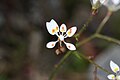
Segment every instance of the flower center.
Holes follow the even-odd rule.
[[[64,40],[64,36],[62,35],[59,36],[60,41],[63,41]]]

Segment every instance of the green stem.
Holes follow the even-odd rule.
[[[80,53],[79,55],[78,52],[79,54],[78,50],[76,54],[75,52],[75,56],[79,59],[81,59],[80,56],[82,57],[94,65],[98,68],[109,74],[111,73],[109,72],[105,69],[97,64],[93,61],[87,58],[87,57]]]
[[[107,41],[115,43],[119,45],[120,45],[120,41],[114,38],[110,37],[100,34],[96,34],[96,37]]]
[[[63,63],[64,63],[67,58],[68,56],[69,58],[69,54],[70,55],[72,51],[71,51],[67,52],[67,53],[60,61],[55,67],[54,71],[52,73],[49,78],[49,80],[53,80],[54,77],[57,72],[60,68]]]
[[[90,41],[96,37],[94,34],[93,35],[80,42],[76,44],[76,47],[78,47]]]
[[[92,21],[93,17],[93,15],[90,15],[90,16],[86,22],[82,27],[82,29],[80,29],[80,31],[75,35],[74,36],[77,41],[78,41],[78,39],[84,30],[86,30],[86,28],[91,21]]]
[[[112,13],[111,11],[108,11],[106,16],[103,20],[98,27],[98,30],[97,28],[96,33],[100,33],[103,28],[105,24],[109,19],[111,17]]]

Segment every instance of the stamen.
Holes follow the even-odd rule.
[[[72,48],[70,46],[67,47]]]
[[[58,29],[58,27],[56,27],[56,32]]]
[[[54,46],[54,44],[51,45]]]
[[[62,30],[64,30],[64,27],[62,25]]]
[[[117,72],[118,70],[118,68],[115,68],[114,71]]]
[[[70,32],[69,30],[68,34],[69,36],[72,32],[72,29],[70,29]]]
[[[65,31],[63,25],[62,28],[62,32],[64,32]]]
[[[116,77],[112,76],[112,80],[113,79]]]
[[[52,29],[52,34],[56,33],[55,32],[55,29]]]

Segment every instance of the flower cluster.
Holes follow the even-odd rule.
[[[62,24],[60,27],[60,29],[57,23],[56,24],[55,20],[52,19],[50,22],[46,22],[46,26],[48,31],[51,35],[56,35],[58,37],[57,41],[52,41],[47,43],[46,47],[49,48],[53,48],[56,44],[58,41],[60,43],[60,47],[62,47],[62,42],[66,45],[69,50],[76,50],[76,48],[73,44],[65,42],[65,40],[64,39],[68,37],[72,37],[75,33],[77,29],[77,27],[71,27],[71,28],[67,30],[67,28],[65,24]]]
[[[118,65],[112,61],[110,61],[110,66],[111,70],[116,74],[114,75],[115,74],[110,74],[106,77],[108,77],[108,79],[113,80],[120,80],[120,69]]]
[[[120,9],[120,0],[106,0],[104,4],[102,5],[104,5],[111,11],[116,11]]]
[[[106,6],[108,9],[108,10],[112,11],[116,11],[120,9],[120,0],[90,0],[92,5],[93,10],[94,9],[97,9],[102,5]]]

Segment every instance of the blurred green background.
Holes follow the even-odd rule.
[[[52,19],[55,19],[59,25],[60,26],[64,22],[67,26],[69,28],[73,26],[77,26],[79,31],[85,22],[89,17],[91,14],[91,4],[89,0],[0,0],[0,80],[48,80],[48,78],[52,71],[54,70],[55,66],[65,54],[67,51],[57,56],[55,52],[56,48],[51,49],[47,49],[46,46],[47,42],[58,39],[55,37],[57,36],[51,36],[48,32],[45,24]],[[71,55],[65,62],[60,69],[55,77],[56,79],[54,80],[87,80],[87,71],[89,67],[89,64],[85,59],[81,58],[81,60],[77,59],[74,55]],[[103,40],[97,40],[96,39],[80,47],[81,53],[86,55],[88,56],[92,56],[96,57],[99,53],[109,46],[109,43]],[[103,34],[114,37],[115,38],[120,39],[120,11],[116,11],[112,16],[105,26],[102,32],[102,34]],[[80,40],[82,40],[93,34],[97,28],[99,24],[105,16],[107,11],[106,7],[102,7],[98,10],[98,14],[95,15],[92,22],[89,25],[80,38]],[[75,40],[71,38],[66,41],[71,42],[75,44]]]

